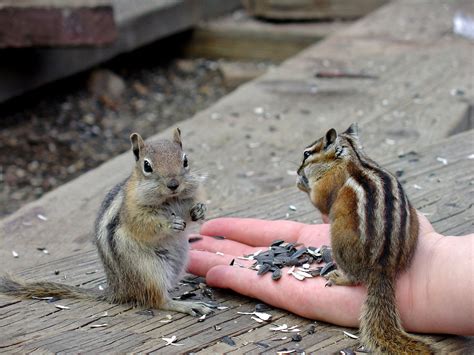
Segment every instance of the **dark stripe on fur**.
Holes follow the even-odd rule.
[[[393,228],[394,210],[392,184],[390,177],[388,174],[378,169],[378,174],[383,182],[384,200],[384,217],[385,221],[384,238],[383,246],[378,261],[382,266],[386,266],[389,260],[391,243],[391,236]]]
[[[115,238],[115,233],[120,221],[119,217],[119,213],[117,213],[113,218],[107,225],[107,239],[112,256],[115,258],[117,257],[117,250]]]
[[[400,204],[400,212],[401,216],[400,225],[400,230],[398,235],[399,241],[399,249],[396,262],[397,267],[399,265],[404,251],[404,247],[405,241],[408,236],[406,234],[406,224],[408,223],[407,219],[408,215],[407,214],[408,202],[407,198],[399,181],[397,179],[398,188],[400,192],[401,199]]]

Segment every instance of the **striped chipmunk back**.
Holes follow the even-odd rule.
[[[339,134],[333,129],[304,149],[302,162],[297,172],[297,187],[308,194],[313,205],[324,215],[328,215],[331,225],[331,242],[334,256],[338,269],[328,274],[329,283],[337,285],[367,284],[368,296],[362,311],[361,322],[362,341],[372,350],[378,352],[400,352],[408,350],[414,352],[431,353],[431,349],[428,345],[409,336],[402,329],[396,308],[395,291],[395,281],[398,274],[408,267],[415,251],[418,236],[419,226],[416,210],[412,207],[400,183],[395,176],[368,157],[362,149],[356,124],[352,124],[347,130]]]

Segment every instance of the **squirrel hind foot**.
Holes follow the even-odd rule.
[[[212,313],[213,311],[212,309],[201,302],[182,301],[174,300],[170,300],[160,307],[161,310],[173,311],[188,314],[194,317],[205,315]]]

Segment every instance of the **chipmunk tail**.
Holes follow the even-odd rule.
[[[29,299],[33,297],[46,297],[69,298],[75,298],[97,300],[104,300],[105,298],[104,293],[98,290],[86,289],[80,287],[67,285],[59,283],[43,281],[35,282],[27,282],[23,280],[14,278],[10,275],[0,276],[0,293],[11,296],[19,297],[25,299]]]
[[[394,287],[395,281],[391,278],[384,275],[374,275],[369,279],[367,284],[368,292],[367,300],[364,304],[361,316],[361,323],[360,330],[362,343],[368,347],[368,349],[376,353],[393,354],[434,354],[435,352],[430,345],[409,335],[403,330],[398,312],[396,306],[395,291]]]

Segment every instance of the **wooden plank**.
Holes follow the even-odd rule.
[[[354,1],[336,0],[244,0],[243,3],[246,9],[251,15],[273,20],[304,20],[336,18],[339,19],[350,19],[362,16],[374,10],[388,1],[386,0],[358,0]]]
[[[315,22],[293,23],[273,23],[260,21],[246,15],[242,10],[227,16],[200,23],[190,34],[183,46],[182,51],[185,56],[222,59],[221,58],[245,60],[280,62],[297,53],[312,44],[340,30],[349,26],[352,22]]]
[[[115,25],[113,7],[111,1],[99,0],[79,0],[69,1],[47,0],[36,1],[30,0],[13,1],[9,0],[2,0],[0,4],[0,48],[6,48],[11,47],[20,48],[36,46],[67,46],[90,45],[98,46],[112,43],[117,38],[117,29]]]
[[[252,311],[257,301],[223,290],[214,290],[217,302],[230,308],[215,313],[201,323],[186,315],[154,310],[154,315],[138,314],[140,310],[125,306],[81,300],[62,300],[55,302],[71,308],[67,310],[60,310],[44,301],[33,300],[19,301],[0,294],[0,351],[13,352],[102,352],[106,351],[131,352],[147,352],[252,353],[268,352],[273,353],[284,348],[297,349],[325,354],[337,352],[345,348],[356,349],[358,342],[343,335],[343,329],[356,334],[356,330],[317,322],[315,334],[309,335],[306,331],[314,322],[277,309],[270,310],[273,317],[271,323],[257,323],[245,315],[238,315],[237,311]],[[443,233],[451,230],[451,225],[458,225],[459,234],[472,233],[474,229],[472,217],[474,190],[474,169],[472,153],[466,149],[474,139],[474,131],[469,131],[446,139],[417,151],[387,159],[383,165],[394,171],[398,171],[411,199],[416,207],[427,213],[437,230]],[[292,188],[263,196],[240,205],[223,209],[217,215],[299,220],[307,223],[320,219],[304,194]],[[95,288],[104,281],[104,275],[94,250],[26,269],[22,274],[27,279],[44,279]],[[447,351],[463,352],[474,347],[474,337],[424,336],[435,342],[438,348]],[[299,344],[291,340],[291,334],[273,333],[268,328],[281,323],[297,325],[303,338]],[[175,348],[167,347],[161,338],[176,335],[181,346]],[[174,291],[176,295],[196,288],[190,284],[182,284]],[[231,336],[236,343],[235,348],[222,342],[222,336]],[[92,324],[108,324],[103,328],[91,328]],[[446,159],[447,165],[436,159],[441,156]],[[297,206],[296,212],[287,208],[291,204]],[[166,314],[172,314],[172,321],[168,322]],[[266,343],[269,348],[263,348],[258,342]],[[54,270],[60,270],[59,276],[54,274]],[[215,326],[222,328],[216,331]]]
[[[3,51],[0,60],[0,103],[45,84],[77,73],[121,54],[135,49],[171,35],[189,29],[204,19],[231,11],[239,5],[239,0],[218,1],[214,0],[191,1],[181,0],[112,0],[114,8],[115,19],[118,30],[118,38],[112,45],[98,48],[50,48],[28,49],[28,56],[13,49]]]

